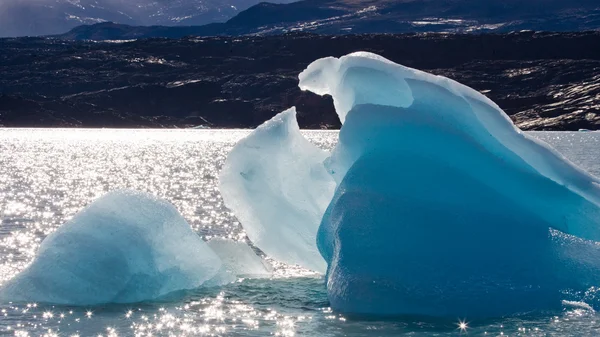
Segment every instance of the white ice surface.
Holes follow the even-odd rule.
[[[107,303],[128,303],[154,299],[175,291],[196,288],[216,275],[222,265],[219,258],[195,232],[171,204],[154,196],[139,192],[123,190],[112,192],[96,200],[51,234],[43,241],[32,264],[0,289],[0,301],[39,302],[58,304],[87,305]]]
[[[231,209],[240,221],[250,240],[268,256],[289,264],[297,264],[314,271],[325,272],[326,266],[315,245],[317,230],[323,214],[332,196],[335,185],[331,177],[324,168],[323,163],[328,154],[311,143],[300,134],[296,118],[296,112],[293,108],[279,114],[259,127],[238,143],[230,153],[220,174],[220,190],[227,207]]]

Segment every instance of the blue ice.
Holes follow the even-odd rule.
[[[478,92],[452,80],[399,65],[375,54],[360,52],[337,58],[330,57],[315,61],[299,76],[301,89],[332,96],[337,113],[343,124],[337,145],[330,154],[315,156],[302,155],[304,150],[313,148],[294,133],[292,142],[286,133],[269,136],[270,129],[261,126],[249,137],[270,140],[269,146],[238,147],[227,160],[235,163],[238,181],[228,186],[229,202],[235,213],[255,212],[251,222],[240,216],[242,226],[263,229],[258,247],[284,251],[292,240],[279,232],[309,228],[314,244],[327,264],[326,283],[331,307],[338,312],[363,315],[415,315],[485,317],[559,308],[566,292],[575,293],[600,285],[600,181],[572,164],[547,145],[522,133],[496,104]],[[314,216],[297,216],[307,202],[317,205],[312,209],[326,208],[315,231]],[[310,173],[324,170],[336,184],[334,196],[316,190],[331,182],[320,173],[315,181]],[[287,179],[292,179],[291,191],[302,190],[301,198],[279,187]],[[304,251],[314,249],[303,236]],[[243,191],[243,198],[233,195],[232,190]],[[266,160],[272,155],[286,160]]]
[[[96,200],[43,240],[32,264],[0,288],[0,301],[29,302],[76,305],[89,305],[109,303],[130,303],[155,299],[176,291],[191,289],[203,286],[215,286],[234,281],[239,274],[265,275],[269,273],[260,260],[246,244],[217,240],[205,243],[171,204],[166,201],[142,192],[122,190],[111,192]],[[243,266],[232,264],[230,260],[245,261]]]

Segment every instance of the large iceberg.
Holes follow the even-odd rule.
[[[216,240],[208,245],[194,232],[186,221],[170,203],[142,192],[124,190],[109,193],[95,201],[50,235],[43,241],[32,264],[0,289],[0,301],[40,302],[56,304],[87,305],[110,303],[128,303],[154,299],[175,291],[190,289],[205,285],[220,285],[235,280],[237,273],[247,273],[258,274],[267,272],[258,258],[249,247],[244,248],[238,243]],[[222,263],[222,259],[245,261],[247,265],[243,267]]]
[[[600,181],[578,168],[548,146],[520,132],[498,106],[476,91],[449,79],[401,66],[374,54],[361,52],[337,58],[315,60],[300,76],[300,88],[322,95],[331,95],[342,124],[339,142],[331,154],[303,155],[315,149],[294,131],[293,137],[281,132],[272,138],[269,126],[285,118],[285,125],[295,125],[289,114],[280,115],[259,128],[231,153],[225,167],[236,169],[226,177],[239,176],[225,184],[224,196],[246,229],[260,228],[260,241],[254,243],[269,255],[274,246],[280,250],[298,243],[280,231],[292,232],[308,229],[328,266],[326,277],[328,296],[333,309],[344,313],[375,315],[493,316],[560,307],[565,292],[578,293],[600,284]],[[312,251],[310,238],[305,235],[299,240],[303,251]],[[292,192],[304,187],[300,197],[279,186],[291,179]],[[336,182],[335,195],[329,200],[329,178]],[[314,223],[322,208],[326,208],[319,225]],[[304,261],[290,260],[303,265],[313,262],[314,256]],[[308,202],[313,212],[300,212]],[[295,254],[298,259],[308,254]]]

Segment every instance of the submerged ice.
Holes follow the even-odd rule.
[[[256,255],[250,246],[243,242],[239,242],[220,238],[215,238],[206,242],[213,252],[220,258],[222,265],[218,272],[211,280],[204,284],[204,286],[218,286],[233,282],[239,277],[264,278],[270,277],[272,273],[270,265],[260,257]]]
[[[129,303],[155,299],[172,292],[196,288],[203,285],[214,286],[234,281],[238,273],[251,274],[263,274],[268,273],[259,258],[244,244],[217,240],[207,245],[194,231],[174,207],[168,202],[142,192],[123,190],[109,193],[95,201],[47,237],[42,243],[32,264],[0,289],[0,301],[39,302],[56,304],[87,305],[110,303]],[[245,261],[244,268],[231,264],[231,259]]]
[[[322,95],[332,95],[342,126],[337,146],[330,154],[320,153],[297,132],[297,124],[289,112],[278,115],[240,142],[229,156],[221,178],[224,199],[238,217],[256,245],[274,258],[307,266],[314,264],[313,250],[316,245],[327,264],[326,281],[331,308],[344,313],[376,315],[492,316],[560,307],[565,292],[576,293],[600,284],[600,181],[576,167],[548,146],[521,133],[498,106],[476,91],[449,79],[401,66],[372,53],[355,53],[339,58],[327,58],[314,61],[300,76],[300,88]],[[332,199],[330,192],[331,180],[336,186]],[[281,126],[294,125],[293,132]]]

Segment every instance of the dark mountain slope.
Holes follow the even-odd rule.
[[[328,34],[364,33],[445,32],[506,32],[524,30],[551,31],[574,31],[595,30],[600,28],[600,3],[596,0],[527,0],[393,0],[305,0],[286,4],[261,3],[242,12],[225,23],[208,27],[143,27],[121,27],[120,39],[156,37],[182,37],[188,35],[206,36],[211,35],[278,34],[296,31],[301,31]],[[104,24],[77,29],[60,37],[68,39],[102,39],[101,30],[106,29]]]
[[[576,130],[580,128],[595,129],[600,128],[600,47],[600,33],[527,33],[468,35],[431,34],[322,36],[307,34],[294,34],[261,37],[157,39],[120,43],[103,43],[34,38],[0,39],[0,124],[7,126],[141,127],[185,127],[199,124],[217,127],[254,127],[288,107],[298,106],[300,126],[314,128],[339,126],[330,98],[323,98],[297,89],[297,75],[313,60],[326,56],[339,56],[358,50],[372,51],[400,63],[453,78],[483,92],[495,101],[525,129]]]

